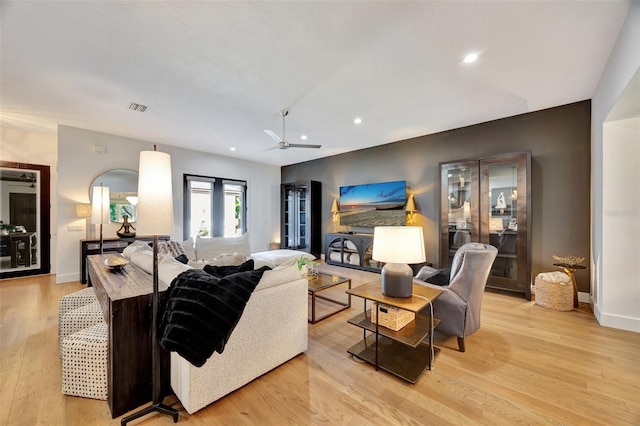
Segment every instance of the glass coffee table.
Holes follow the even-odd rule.
[[[313,278],[307,278],[308,282],[308,291],[311,298],[311,317],[308,319],[309,323],[314,324],[346,309],[350,308],[351,304],[351,295],[347,293],[347,302],[337,300],[333,298],[319,293],[324,290],[343,284],[347,284],[348,291],[351,289],[351,280],[352,279],[329,274],[320,273]],[[318,317],[316,316],[317,302],[318,298],[338,307],[329,312]]]

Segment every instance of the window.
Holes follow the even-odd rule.
[[[221,178],[190,175],[184,175],[184,238],[200,236],[233,237],[247,232],[246,221],[246,182]]]

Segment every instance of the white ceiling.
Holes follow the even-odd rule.
[[[277,165],[291,164],[587,99],[591,99],[628,9],[629,1],[299,1],[295,2],[149,1],[1,1],[0,125],[35,131],[55,131],[60,124]],[[263,132],[268,128],[282,135],[280,109],[289,108],[286,133],[288,142],[322,144],[322,149],[272,149],[276,143]],[[479,61],[470,65],[461,63],[464,56],[473,51],[480,53]],[[130,101],[149,106],[145,113],[128,110]],[[364,121],[358,126],[352,122],[357,115]],[[300,134],[308,134],[308,141],[300,141]]]

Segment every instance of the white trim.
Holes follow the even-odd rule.
[[[80,281],[80,274],[78,273],[72,273],[70,274],[62,274],[64,275],[57,274],[56,277],[56,283],[58,284],[77,281]]]
[[[618,315],[607,314],[602,312],[599,305],[592,305],[593,310],[596,318],[601,326],[610,327],[614,328],[633,332],[640,333],[640,319],[636,318],[626,317]]]

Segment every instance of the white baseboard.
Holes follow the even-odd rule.
[[[640,333],[640,318],[625,317],[618,315],[613,315],[602,312],[599,306],[594,304],[593,306],[594,314],[597,320],[601,326],[604,326],[619,329],[633,332]]]
[[[57,274],[56,277],[56,282],[57,284],[70,282],[79,281],[80,281],[80,274],[78,273],[74,273],[70,274]]]

